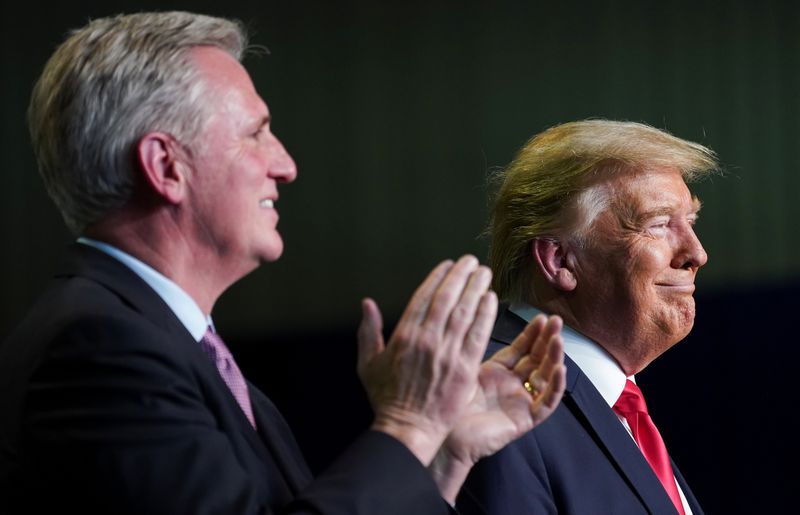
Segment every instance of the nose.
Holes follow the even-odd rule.
[[[707,263],[708,256],[694,230],[692,225],[687,223],[684,230],[679,237],[680,239],[678,250],[675,254],[672,265],[675,268],[681,268],[695,271]]]
[[[270,152],[268,170],[268,175],[278,182],[289,183],[295,180],[297,175],[297,170],[295,162],[282,143],[273,133],[270,144]]]

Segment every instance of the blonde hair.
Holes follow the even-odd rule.
[[[586,243],[594,219],[608,206],[610,192],[596,183],[603,178],[624,170],[643,170],[668,167],[679,170],[685,181],[690,182],[718,170],[715,154],[704,146],[675,137],[668,133],[641,123],[595,119],[567,123],[550,128],[530,139],[519,151],[509,166],[493,178],[497,185],[488,232],[490,236],[489,262],[494,274],[493,287],[500,298],[508,302],[531,301],[534,268],[530,247],[531,241],[539,237],[567,237],[578,246]]]
[[[240,61],[247,44],[247,35],[240,22],[183,12],[134,13],[98,19],[73,32],[48,61],[34,88],[28,111],[29,128],[40,172],[49,194],[59,209],[69,229],[77,234],[112,210],[125,204],[133,193],[135,178],[133,159],[135,144],[145,133],[156,130],[170,133],[190,149],[193,139],[208,116],[200,102],[204,86],[189,58],[189,49],[198,46],[216,46]]]

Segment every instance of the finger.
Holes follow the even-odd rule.
[[[450,313],[445,331],[445,337],[447,341],[462,342],[467,332],[474,324],[479,304],[484,301],[484,296],[490,287],[492,274],[486,266],[479,266],[470,276],[460,298]]]
[[[505,347],[494,354],[490,359],[499,363],[509,369],[514,369],[524,357],[527,357],[535,337],[539,335],[546,324],[546,317],[543,315],[537,315],[523,330],[515,339],[510,346]],[[524,377],[531,372],[529,371],[520,377]]]
[[[530,350],[530,358],[536,368],[546,358],[551,342],[553,336],[560,334],[563,327],[563,321],[559,316],[554,315],[549,317],[546,324],[541,332],[537,336]]]
[[[533,358],[527,361],[531,364],[526,380],[538,390],[542,391],[550,377],[554,368],[563,362],[563,340],[559,332],[550,336],[547,341],[545,346],[540,346],[539,352],[545,354],[539,358],[539,362],[535,364]]]
[[[477,258],[469,254],[460,258],[450,269],[434,293],[424,320],[422,324],[423,328],[438,334],[442,334],[454,307],[460,299],[473,273],[479,266]]]
[[[357,369],[360,376],[370,361],[384,350],[383,326],[381,313],[375,301],[369,298],[362,299],[362,319],[358,329],[358,350]]]
[[[546,329],[549,319],[545,314],[537,314],[526,326],[517,338],[512,343],[518,350],[526,354],[529,354],[535,343]]]
[[[536,368],[536,364],[531,360],[529,354],[522,355],[522,357],[513,368],[513,373],[523,381],[530,380],[530,375],[534,372]]]
[[[565,387],[566,377],[566,369],[563,362],[564,357],[563,346],[563,341],[560,335],[555,335],[551,338],[546,358],[541,366],[532,373],[529,380],[539,392],[538,396],[535,400],[536,408],[543,406],[549,409],[554,409],[560,400]]]
[[[404,324],[410,323],[417,324],[423,321],[428,311],[431,300],[434,294],[450,270],[453,266],[452,260],[445,260],[436,266],[416,290],[412,296],[398,323],[398,327]]]
[[[539,376],[535,375],[537,371],[541,373],[540,367],[546,356],[552,337],[560,333],[563,323],[559,317],[555,316],[547,317],[541,314],[533,319],[512,345],[516,344],[520,351],[527,350],[527,354],[521,357],[513,369],[514,373],[522,380],[536,385],[535,380],[539,380]]]
[[[562,398],[565,389],[566,379],[566,368],[562,363],[553,369],[551,376],[541,396],[536,400],[534,409],[540,409],[544,408],[548,411],[541,413],[542,417],[546,417],[551,411],[555,409]]]
[[[546,354],[539,365],[534,372],[539,378],[548,378],[552,375],[552,371],[558,366],[563,364],[564,359],[563,340],[560,334],[554,334],[549,340],[546,350]]]
[[[485,353],[497,313],[498,301],[496,294],[492,291],[487,291],[482,296],[478,305],[473,322],[464,340],[463,351],[467,359],[477,365],[482,359]]]

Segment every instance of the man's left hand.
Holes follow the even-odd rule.
[[[481,365],[478,388],[466,410],[450,433],[430,467],[444,497],[452,503],[469,470],[480,459],[496,452],[542,422],[555,410],[563,394],[566,378],[563,343],[560,333],[563,324],[560,317],[539,315],[531,321],[510,346],[499,351]]]

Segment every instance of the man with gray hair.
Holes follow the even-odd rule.
[[[587,120],[555,126],[530,139],[501,176],[490,223],[491,243],[490,257],[494,289],[506,304],[494,327],[489,353],[506,347],[539,312],[563,317],[567,373],[567,384],[563,402],[547,422],[493,456],[484,459],[473,469],[458,500],[463,514],[517,515],[521,513],[582,514],[701,514],[701,508],[677,468],[672,463],[633,376],[689,333],[695,320],[694,283],[697,271],[708,258],[694,231],[700,205],[685,183],[716,171],[717,163],[711,150],[642,124],[602,120]]]
[[[51,57],[35,87],[28,112],[32,140],[45,186],[78,240],[70,250],[67,265],[0,350],[0,513],[33,513],[240,514],[289,513],[364,514],[446,513],[472,464],[543,421],[557,405],[563,391],[564,373],[559,317],[538,317],[512,345],[481,365],[498,301],[489,288],[492,273],[471,256],[439,264],[417,290],[390,339],[384,343],[380,312],[373,300],[365,299],[359,335],[359,373],[375,413],[373,426],[318,478],[312,479],[285,421],[263,393],[246,381],[209,317],[219,295],[262,263],[278,260],[284,247],[277,227],[278,184],[295,180],[296,164],[270,129],[270,113],[239,61],[248,44],[240,24],[227,20],[180,12],[125,15],[95,20],[72,34]]]

